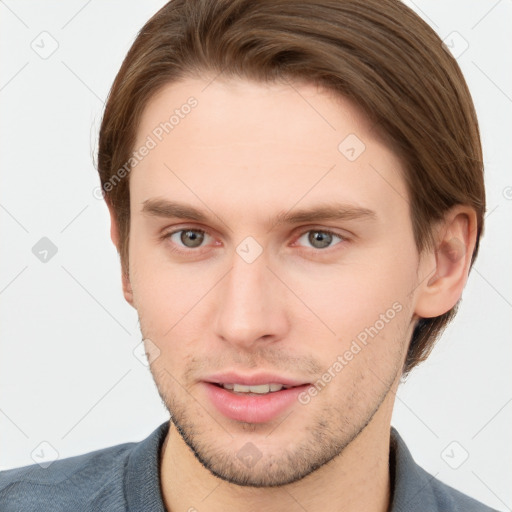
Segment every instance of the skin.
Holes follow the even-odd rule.
[[[466,282],[476,229],[474,211],[461,205],[451,210],[435,229],[435,246],[419,254],[414,241],[402,163],[379,139],[368,120],[350,103],[311,84],[265,84],[236,80],[189,79],[166,86],[148,102],[137,132],[136,148],[143,144],[148,134],[193,95],[199,103],[130,173],[131,215],[128,274],[123,277],[125,299],[136,308],[148,352],[153,354],[151,368],[159,393],[173,418],[161,455],[161,488],[167,510],[250,511],[306,510],[387,511],[391,500],[388,462],[391,413],[410,337],[417,318],[440,315],[455,305]],[[216,372],[234,370],[245,375],[266,370],[304,382],[317,382],[359,335],[396,304],[400,310],[307,404],[295,403],[276,419],[265,423],[245,423],[224,417],[208,399],[202,380]],[[293,224],[276,224],[277,214],[337,203],[374,212],[357,218],[303,220]],[[157,215],[144,210],[144,205],[156,200],[176,201],[203,211],[207,218],[203,221]],[[350,162],[337,148],[348,134],[354,134],[367,146],[357,159]],[[250,235],[263,252],[250,264],[235,250]],[[249,442],[261,456],[251,468],[242,463],[236,455]],[[179,229],[207,233],[196,248]],[[112,209],[112,241],[119,246],[118,230]],[[309,235],[315,234],[328,241],[322,249]],[[325,237],[325,229],[334,231],[337,236]]]

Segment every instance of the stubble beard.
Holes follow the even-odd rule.
[[[160,397],[170,416],[173,427],[201,465],[218,478],[235,485],[259,488],[284,486],[301,480],[339,456],[362,432],[371,421],[391,391],[397,375],[393,373],[378,396],[371,398],[371,404],[357,390],[359,382],[353,383],[353,391],[344,402],[334,405],[330,403],[311,416],[311,422],[297,436],[286,432],[286,424],[294,425],[293,410],[275,430],[258,424],[240,423],[225,428],[211,416],[182,388],[171,381],[165,390],[165,381],[160,381],[153,375]],[[234,432],[237,436],[249,432],[256,433],[253,441],[241,442],[243,446],[253,445],[249,449],[259,455],[247,461],[239,455],[245,448],[233,448]],[[271,441],[279,436],[285,440],[300,437],[292,448],[281,448],[277,441]],[[368,405],[360,412],[355,405],[362,402]],[[359,412],[353,418],[354,410]],[[173,388],[177,393],[170,393]]]

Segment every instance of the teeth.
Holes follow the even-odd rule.
[[[251,387],[247,385],[235,384],[233,390],[236,392],[249,392],[251,391]],[[267,390],[268,392],[268,389]]]
[[[223,389],[231,390],[235,392],[247,393],[264,394],[271,392],[279,391],[284,388],[287,389],[291,386],[284,386],[280,384],[273,383],[250,386],[234,383],[236,384],[222,384]]]

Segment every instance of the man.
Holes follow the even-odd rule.
[[[0,510],[267,511],[479,511],[492,510],[435,479],[415,464],[399,434],[390,427],[394,398],[401,377],[427,357],[437,336],[453,315],[478,249],[485,208],[481,147],[474,107],[460,70],[435,33],[409,9],[395,0],[320,1],[172,0],[142,28],[113,84],[100,131],[98,169],[112,223],[111,235],[121,257],[124,297],[137,311],[153,377],[171,418],[142,442],[126,444],[58,461],[46,469],[34,466],[6,471],[0,477]]]

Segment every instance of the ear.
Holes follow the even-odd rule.
[[[434,247],[423,251],[421,256],[419,276],[424,276],[418,290],[415,313],[419,318],[430,318],[442,315],[454,307],[460,298],[468,277],[476,241],[477,225],[476,213],[470,206],[458,205],[448,211],[436,230]]]
[[[106,197],[106,203],[109,210],[111,225],[110,233],[111,239],[117,250],[118,254],[120,254],[120,234],[119,227],[116,214],[113,207]],[[122,282],[123,294],[127,302],[134,307],[133,297],[133,293],[130,281],[128,269],[122,268]]]

